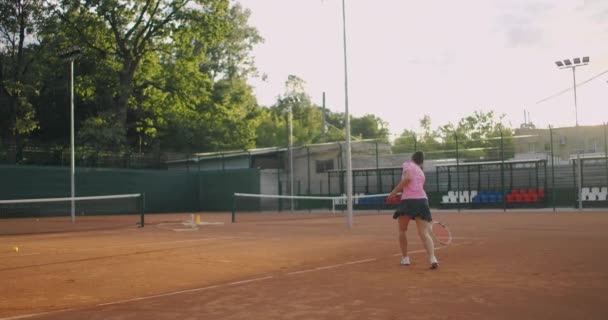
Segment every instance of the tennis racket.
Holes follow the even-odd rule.
[[[397,195],[393,197],[387,197],[385,201],[385,204],[390,205],[398,205],[400,203],[400,199],[399,195]]]
[[[452,236],[450,231],[447,225],[437,221],[433,221],[431,227],[431,229],[433,236],[437,241],[438,242],[443,245],[449,245],[452,241]]]

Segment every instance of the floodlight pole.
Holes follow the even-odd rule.
[[[578,120],[577,94],[576,74],[575,69],[576,71],[576,66],[572,66],[573,76],[573,84],[574,100],[575,112],[576,130],[576,134],[582,141],[583,149],[584,147],[584,139],[581,135]],[[582,199],[582,167],[581,154],[580,148],[580,144],[577,150],[577,160],[579,169],[578,172],[578,179],[577,177],[578,183],[578,206],[579,210],[583,210]]]
[[[346,141],[346,169],[347,183],[346,189],[348,224],[349,229],[352,229],[353,225],[353,192],[352,187],[353,185],[352,176],[351,145],[350,122],[349,114],[348,85],[347,42],[346,31],[346,9],[345,0],[342,0],[343,35],[344,63],[344,74],[345,96],[345,119]]]
[[[75,154],[74,121],[74,59],[70,59],[70,154],[70,177],[71,203],[71,219],[72,223],[75,223],[75,163]]]
[[[74,108],[74,62],[81,54],[81,50],[78,48],[72,48],[67,51],[60,54],[60,58],[70,62],[70,186],[71,208],[71,222],[75,224],[75,151]]]
[[[573,88],[574,96],[575,116],[575,120],[576,126],[578,129],[579,124],[578,119],[578,115],[577,98],[577,94],[576,75],[576,66],[571,67],[573,74]]]
[[[582,163],[580,145],[584,148],[584,139],[581,135],[580,130],[578,119],[577,92],[576,75],[576,67],[586,65],[589,63],[589,57],[583,57],[582,62],[580,58],[574,59],[574,63],[572,63],[568,60],[564,60],[564,64],[560,61],[556,62],[558,68],[563,69],[568,68],[572,69],[573,77],[574,106],[575,108],[575,118],[576,128],[575,135],[582,141],[579,141],[579,145],[576,150],[577,155],[578,169],[578,175],[577,179],[578,189],[578,209],[581,210],[583,209],[582,191]]]
[[[293,200],[294,192],[294,169],[293,146],[293,101],[290,101],[289,112],[288,116],[289,128],[289,147],[290,169],[290,193],[292,197],[290,200],[290,209],[293,213],[294,209],[294,198]]]

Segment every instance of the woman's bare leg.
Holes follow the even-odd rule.
[[[434,254],[434,245],[433,240],[431,234],[431,222],[423,220],[419,218],[415,220],[417,225],[418,233],[425,249],[429,256],[432,268],[437,268],[437,262],[436,258]]]
[[[398,221],[399,223],[399,241],[402,254],[403,257],[408,257],[408,245],[407,238],[406,234],[410,218],[409,216],[400,216]]]

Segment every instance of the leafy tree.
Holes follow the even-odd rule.
[[[417,150],[424,150],[429,158],[456,158],[456,137],[458,141],[459,156],[466,161],[493,160],[500,159],[500,137],[502,132],[504,139],[504,157],[509,158],[514,155],[513,140],[513,131],[502,123],[504,116],[495,117],[494,112],[487,112],[477,111],[472,115],[461,119],[457,125],[449,123],[432,130],[430,116],[425,116],[419,121],[423,131],[421,135],[409,130],[405,130],[400,137],[395,140],[392,152],[408,152],[413,150],[412,145],[413,137],[416,137]]]
[[[388,130],[388,124],[377,116],[369,114],[359,118],[352,116],[351,123],[351,134],[362,139],[387,139],[389,133]]]
[[[66,33],[78,39],[80,43],[97,52],[107,61],[116,58],[117,87],[113,93],[113,110],[102,115],[114,127],[120,128],[123,135],[137,130],[137,113],[130,112],[134,106],[132,99],[137,81],[136,77],[143,61],[156,54],[163,54],[163,58],[173,62],[179,58],[173,50],[175,43],[184,45],[172,37],[176,35],[181,37],[186,29],[191,32],[206,31],[199,34],[199,42],[209,46],[209,42],[217,41],[224,35],[228,24],[223,17],[229,6],[229,0],[201,0],[197,1],[183,0],[98,0],[96,1],[71,1],[62,3],[54,7],[55,12],[65,24]]]
[[[285,93],[277,99],[277,103],[269,108],[262,108],[260,114],[260,125],[256,131],[257,138],[255,143],[258,147],[281,146],[287,145],[288,137],[287,124],[288,114],[292,109],[293,117],[293,135],[294,145],[303,145],[323,142],[344,141],[345,135],[344,113],[336,113],[326,110],[326,118],[327,132],[324,140],[322,131],[323,117],[323,111],[321,107],[313,104],[305,89],[305,81],[294,75],[290,75],[286,82]],[[353,139],[387,139],[388,135],[387,123],[373,115],[366,115],[362,117],[351,117],[351,131]]]
[[[393,143],[392,150],[393,153],[401,154],[404,153],[410,153],[416,151],[416,149],[426,150],[421,145],[418,149],[417,142],[416,133],[411,130],[405,129],[398,138],[397,137]]]
[[[8,137],[12,143],[16,143],[19,138],[24,138],[39,128],[39,122],[31,99],[38,95],[38,81],[35,76],[33,67],[43,48],[38,38],[38,32],[48,15],[39,1],[29,0],[0,0],[0,137]]]

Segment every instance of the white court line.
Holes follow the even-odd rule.
[[[56,313],[61,313],[74,310],[75,309],[59,309],[61,310],[56,310],[52,311],[44,312],[39,313],[31,314],[16,316],[5,318],[0,318],[0,320],[12,320],[29,318]]]
[[[225,284],[211,286],[192,289],[184,290],[162,294],[155,295],[136,298],[116,301],[107,303],[99,304],[96,306],[105,306],[121,304],[130,302],[139,301],[169,296],[181,294],[201,291],[218,288],[225,287],[253,282],[265,280],[273,278],[272,276],[267,276],[265,277],[252,279],[233,282]]]
[[[0,258],[12,258],[28,256],[37,255],[41,254],[39,253],[25,253],[21,254],[19,253],[16,253],[12,254],[0,255]]]
[[[292,275],[310,272],[322,270],[330,269],[342,266],[350,265],[355,264],[368,262],[377,260],[376,258],[373,258],[369,259],[361,260],[357,261],[353,261],[329,266],[318,267],[311,269],[304,270],[287,273],[287,275]]]
[[[111,249],[126,248],[144,246],[171,244],[207,241],[211,241],[221,239],[213,237],[215,238],[192,239],[186,240],[181,240],[161,242],[156,242],[140,243],[127,245],[123,245],[100,247],[94,248],[72,249],[66,249],[48,248],[49,252],[45,252],[43,253],[39,252],[23,254],[14,254],[0,255],[0,258],[13,258],[23,256],[35,255],[48,254],[61,254],[79,252],[85,252],[98,251],[106,249]],[[231,240],[236,238],[234,237],[221,238],[222,240]]]
[[[273,276],[267,276],[265,277],[257,278],[233,282],[229,283],[185,290],[155,295],[122,300],[100,304],[97,305],[98,307],[114,305],[137,301],[147,300],[156,298],[201,291],[231,286],[265,280],[273,278]],[[348,262],[340,264],[299,271],[288,273],[286,275],[293,275],[315,271],[331,269],[336,267],[356,264],[374,261],[378,259],[376,258]],[[70,311],[75,309],[63,309],[54,311],[4,318],[0,318],[0,320],[12,320],[29,318],[44,315]],[[412,254],[425,252],[425,250],[418,250],[414,251],[410,251],[409,254]],[[450,245],[453,246],[469,244],[472,243],[461,243]],[[440,247],[434,249],[436,250],[440,250],[448,247]],[[393,255],[396,256],[401,255],[401,253]]]
[[[158,245],[170,244],[185,243],[191,242],[210,241],[219,239],[215,237],[213,238],[194,239],[182,240],[171,241],[159,242],[154,242],[142,243],[123,245],[109,246],[96,248],[82,249],[69,250],[70,252],[87,251],[95,251],[105,249],[130,248],[129,247],[145,246]],[[68,250],[67,248],[63,250]]]
[[[372,259],[368,259],[348,262],[339,264],[320,267],[292,272],[291,273],[287,273],[287,275],[293,275],[311,272],[329,269],[337,268],[337,267],[349,265],[362,263],[369,262],[377,260],[377,258],[370,258]],[[418,250],[414,251],[409,251],[408,254],[413,254],[427,252],[424,250]],[[440,250],[445,248],[447,247],[438,247],[434,249],[436,250]],[[403,254],[399,253],[397,254],[392,255],[394,256],[399,256]],[[451,246],[463,245],[461,244],[455,244]]]
[[[466,242],[468,243],[463,243],[451,244],[447,246],[437,247],[435,247],[435,251],[444,249],[448,247],[451,247],[465,245],[472,244],[472,242]],[[418,250],[414,251],[409,251],[408,254],[421,253],[426,252],[426,250]],[[398,254],[394,254],[393,256],[402,256],[402,253],[396,253]]]
[[[24,254],[12,254],[0,255],[0,258],[12,258],[31,255],[41,255],[58,254],[62,254],[78,252],[85,252],[98,251],[106,249],[131,248],[129,247],[147,246],[182,243],[195,242],[209,241],[218,240],[232,240],[236,239],[245,240],[254,240],[259,238],[253,237],[244,237],[236,236],[234,237],[220,237],[197,239],[181,240],[161,242],[153,242],[124,245],[110,246],[94,248],[74,249],[66,249],[48,248],[45,250],[51,250],[48,252],[39,252]]]
[[[410,254],[421,253],[426,252],[426,250],[422,249],[424,250],[408,251],[408,255]],[[401,253],[397,253],[399,254],[395,254],[392,256],[400,256],[403,254]],[[439,250],[443,248],[435,248],[435,250]]]

